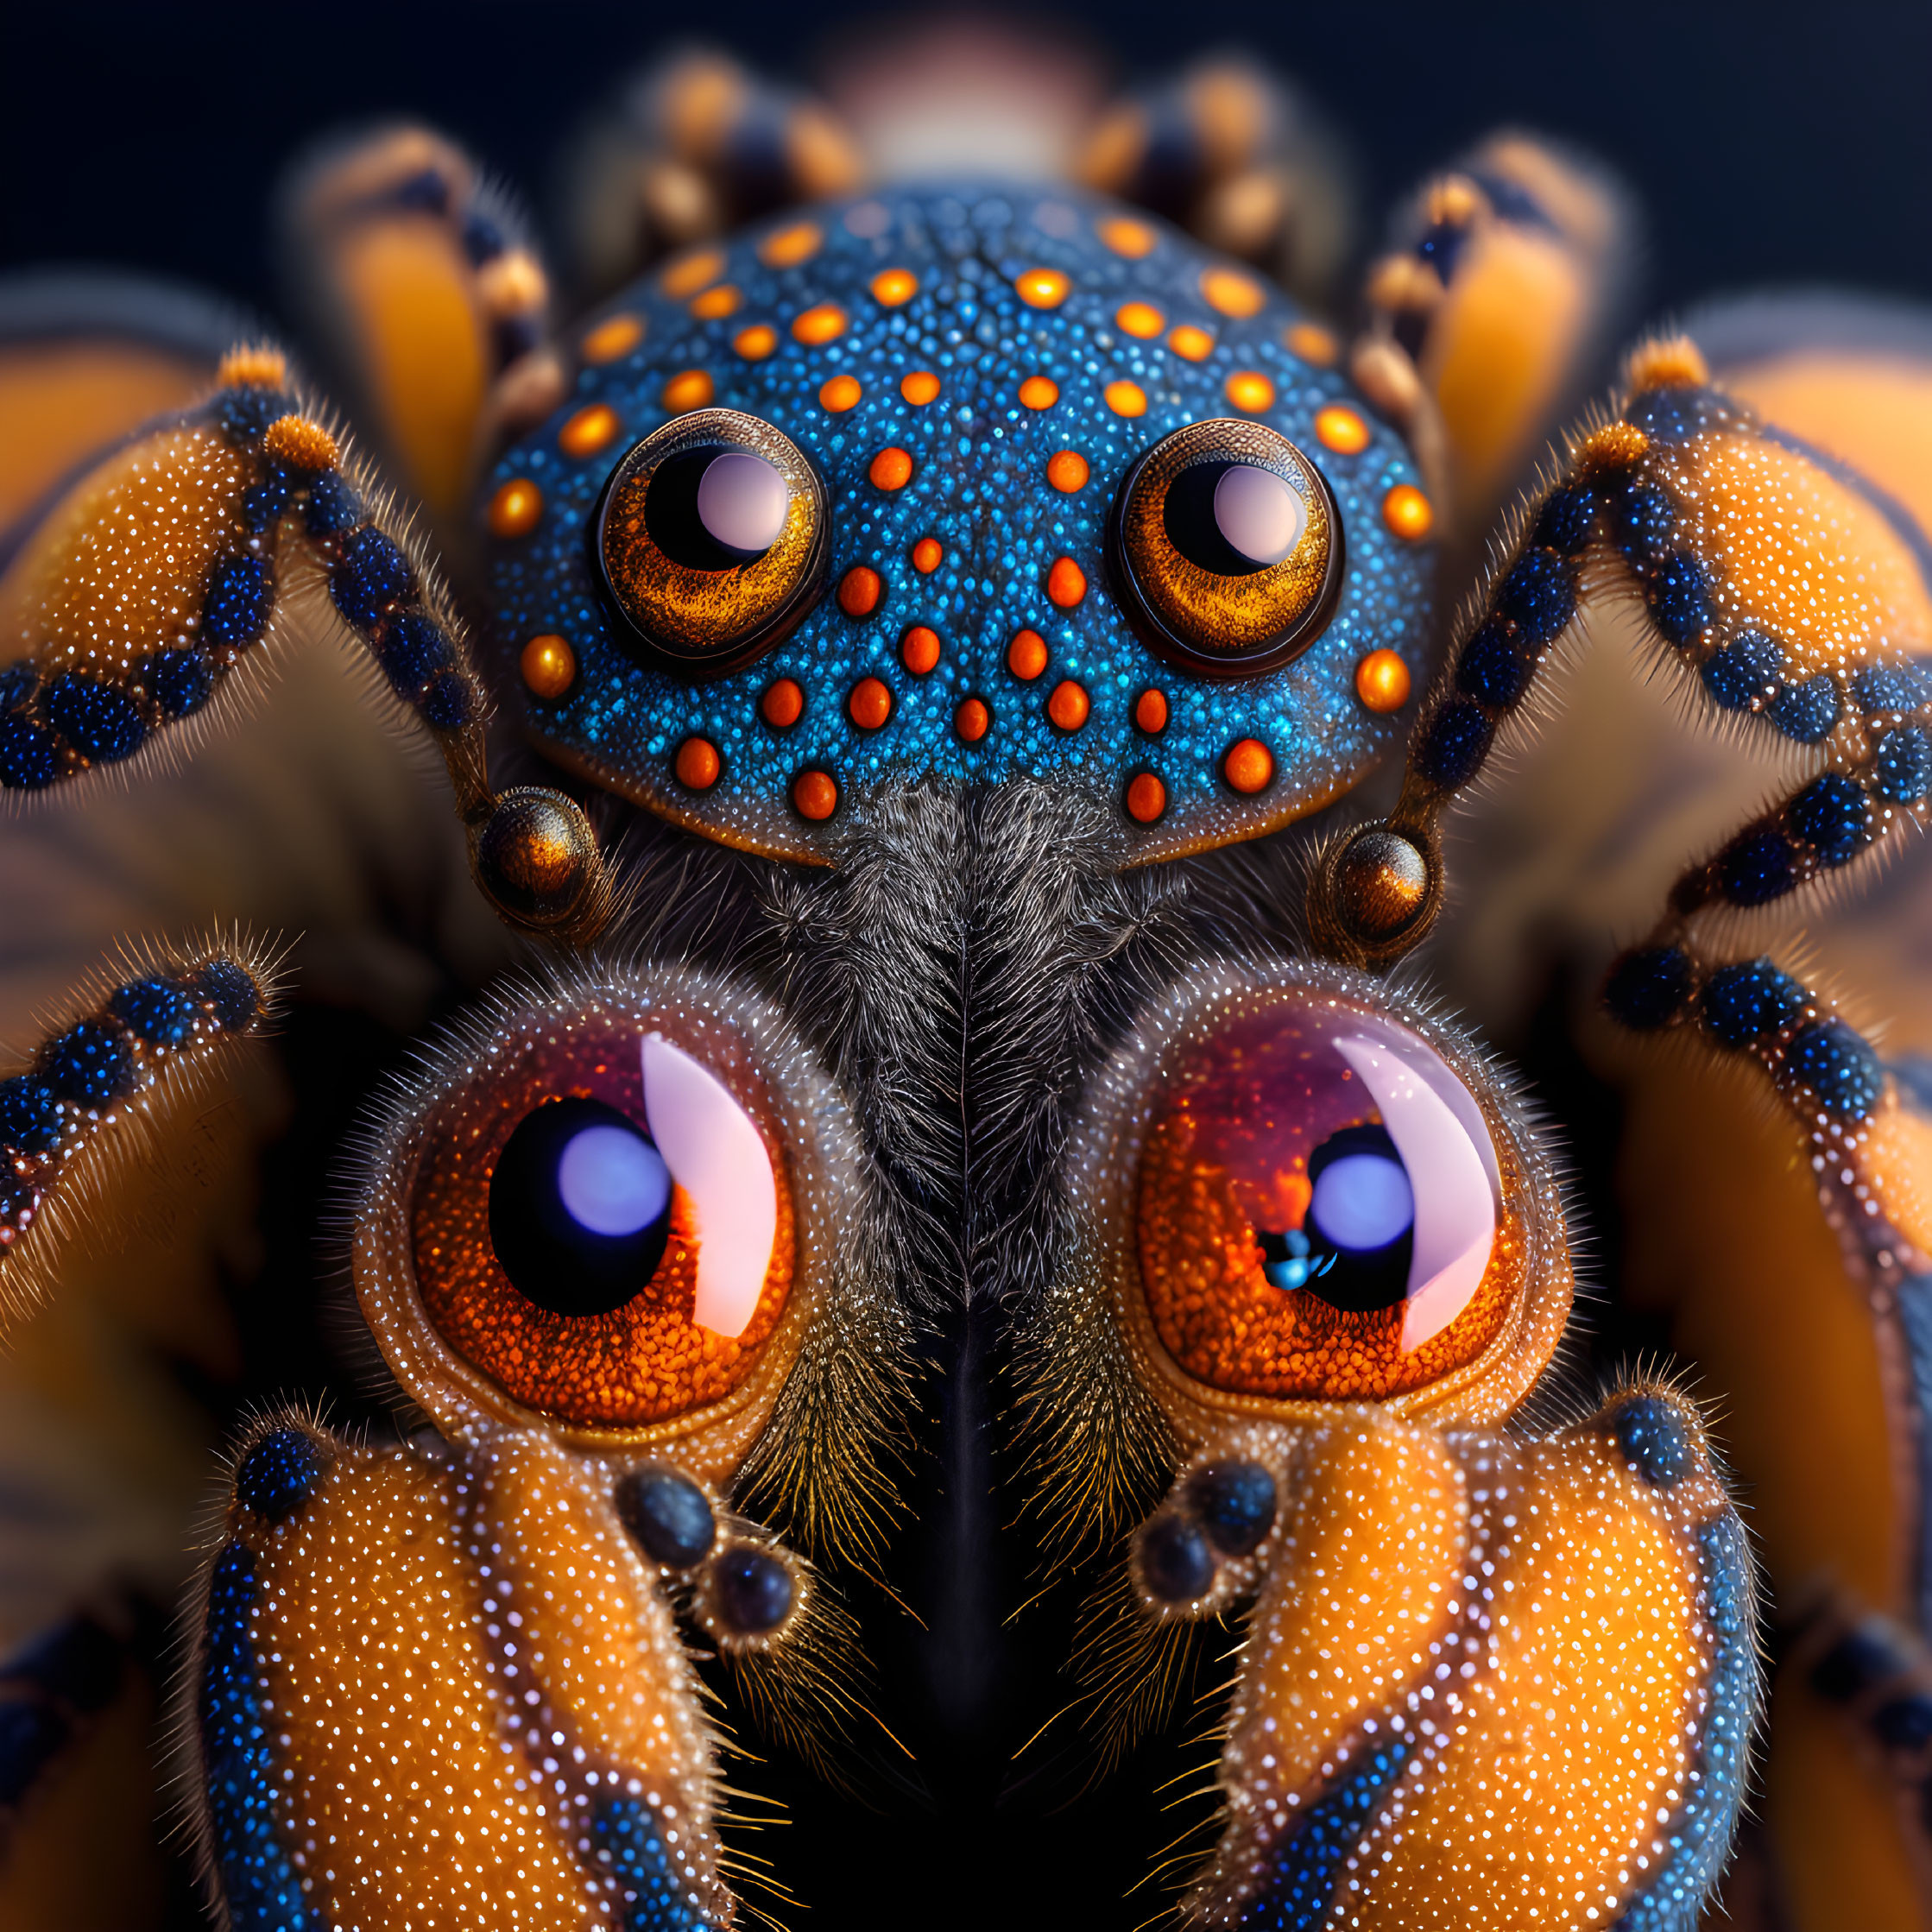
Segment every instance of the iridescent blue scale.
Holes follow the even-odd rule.
[[[545,501],[534,530],[495,545],[491,601],[506,660],[533,635],[561,635],[576,655],[576,682],[556,701],[527,700],[531,730],[552,753],[615,789],[737,844],[816,857],[873,786],[930,776],[959,785],[1028,779],[1089,785],[1109,797],[1133,859],[1255,836],[1331,799],[1391,747],[1401,721],[1368,710],[1356,693],[1355,666],[1373,649],[1394,649],[1419,679],[1430,622],[1429,548],[1392,534],[1381,510],[1391,489],[1418,481],[1410,457],[1339,373],[1309,363],[1287,344],[1300,313],[1244,275],[1261,305],[1247,317],[1218,313],[1203,284],[1229,268],[1178,233],[1135,218],[1152,246],[1139,259],[1124,258],[1100,237],[1117,208],[1074,192],[923,189],[812,212],[822,241],[798,266],[767,268],[756,231],[722,249],[705,289],[728,284],[740,297],[730,314],[701,320],[653,275],[605,312],[641,319],[643,338],[628,356],[578,368],[568,401],[500,460],[485,489],[527,477]],[[713,683],[694,683],[653,666],[603,603],[590,538],[600,493],[626,451],[667,420],[666,382],[690,369],[705,372],[716,404],[770,421],[806,452],[826,482],[831,515],[829,589],[795,629],[755,665]],[[1121,479],[1152,443],[1188,422],[1236,415],[1228,382],[1237,371],[1266,377],[1274,402],[1248,414],[1286,436],[1323,468],[1345,534],[1345,572],[1334,618],[1301,656],[1275,672],[1218,683],[1176,671],[1141,642],[1108,591],[1107,530]],[[1222,773],[1228,749],[1247,737],[1267,747],[1273,774],[1262,796],[1237,797]],[[597,402],[615,412],[619,431],[592,456],[572,458],[559,444],[565,423]],[[813,768],[831,775],[842,802],[824,825],[808,824],[790,803],[795,775]],[[717,748],[721,775],[701,793],[681,786],[673,768],[680,744],[697,736]],[[1316,413],[1341,403],[1367,426],[1366,446],[1340,454],[1317,439]],[[846,694],[868,675],[892,691],[890,721],[867,731],[847,716]],[[877,609],[855,620],[832,594],[844,572],[862,565],[884,580]],[[803,716],[782,732],[761,719],[760,694],[781,678],[804,690]],[[1121,798],[1140,771],[1159,776],[1168,804],[1158,824],[1135,824]],[[1007,667],[1007,647],[1020,629],[1038,631],[1051,653],[1044,673],[1024,680]],[[1090,589],[1077,606],[1058,608],[1045,591],[1049,570],[1064,555],[1080,565]],[[903,667],[898,644],[914,624],[938,633],[939,663],[924,678]],[[1049,720],[1048,697],[1067,679],[1087,693],[1091,713],[1072,731]],[[794,339],[796,318],[825,303],[843,310],[848,325],[819,344]],[[1015,283],[1040,268],[1061,271],[1071,286],[1056,306],[1029,306]],[[912,457],[912,481],[891,492],[868,480],[874,456],[896,445]],[[1085,458],[1089,480],[1065,494],[1047,481],[1048,459],[1065,448]],[[1135,699],[1151,686],[1166,694],[1170,722],[1156,737],[1136,729]],[[1159,309],[1161,333],[1136,338],[1114,321],[1130,300]],[[987,704],[991,726],[975,743],[961,740],[954,716],[969,696]],[[888,307],[869,285],[887,268],[917,279],[912,299]],[[761,324],[778,343],[767,357],[748,360],[733,344]],[[819,392],[841,375],[859,384],[856,406],[829,410]],[[900,382],[923,369],[940,379],[935,401],[908,403]],[[1198,361],[1167,345],[1177,325],[1214,338]],[[1051,407],[1026,407],[1019,392],[1035,376],[1058,386]],[[1123,382],[1142,392],[1144,413],[1120,414],[1107,391]],[[943,563],[922,575],[910,554],[927,537],[944,547]]]

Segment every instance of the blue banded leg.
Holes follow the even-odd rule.
[[[550,281],[515,204],[454,145],[427,129],[404,126],[330,148],[299,171],[282,193],[281,218],[297,302],[307,313],[338,379],[389,470],[427,509],[448,540],[462,540],[461,524],[489,421],[535,420],[561,401],[565,376],[545,352]]]
[[[1436,491],[1451,535],[1470,544],[1484,537],[1508,490],[1517,485],[1559,419],[1594,381],[1625,316],[1634,220],[1618,183],[1584,159],[1517,133],[1493,135],[1421,190],[1396,220],[1391,246],[1367,274],[1367,327],[1354,352],[1355,375],[1380,407],[1417,426],[1413,433],[1440,470]]]
[[[153,951],[137,971],[80,994],[80,1012],[43,1040],[26,1069],[0,1081],[0,1312],[16,1319],[41,1298],[68,1245],[81,1238],[100,1239],[116,1222],[116,1176],[174,1131],[183,1108],[207,1086],[218,1062],[260,1030],[268,1016],[275,985],[273,960],[260,948],[234,942],[182,951]]]
[[[1304,303],[1319,309],[1329,305],[1336,275],[1350,244],[1354,212],[1351,186],[1332,136],[1311,105],[1288,82],[1251,60],[1216,54],[1196,61],[1172,81],[1133,92],[1107,108],[1086,136],[1074,171],[1087,185],[1150,209],[1195,234],[1210,248],[1251,261],[1273,275]]]
[[[150,1924],[162,1915],[164,1873],[152,1817],[163,1803],[151,1761],[157,1701],[151,1673],[156,1620],[104,1611],[69,1615],[0,1655],[0,1921],[13,1932],[61,1932],[61,1929]],[[110,1836],[116,1856],[103,1859],[99,1848]]]
[[[215,716],[231,687],[258,679],[265,656],[316,622],[319,573],[331,609],[364,643],[389,691],[442,753],[479,887],[508,922],[574,944],[595,936],[611,910],[607,876],[587,818],[570,798],[547,788],[489,789],[483,735],[487,703],[452,605],[428,561],[367,474],[287,385],[284,360],[275,351],[243,348],[229,356],[210,399],[127,442],[48,507],[9,560],[4,584],[28,614],[24,651],[0,671],[0,790],[42,793],[99,767],[191,743],[199,720]]]
[[[590,128],[574,155],[565,205],[566,237],[574,279],[591,296],[616,290],[666,253],[697,245],[792,204],[810,203],[856,192],[867,176],[867,162],[842,118],[824,101],[753,74],[723,49],[699,47],[674,55],[630,77],[616,110]]]
[[[1416,944],[1441,908],[1441,822],[1482,775],[1498,736],[1521,711],[1540,670],[1581,610],[1635,593],[1654,649],[1692,675],[1701,701],[1790,745],[1822,747],[1820,774],[1687,881],[1675,907],[1685,918],[1710,905],[1763,906],[1891,837],[1906,818],[1922,818],[1932,784],[1932,741],[1925,730],[1932,679],[1918,653],[1932,649],[1932,600],[1910,533],[1899,529],[1883,499],[1765,426],[1748,408],[1713,387],[1694,344],[1656,343],[1633,357],[1618,417],[1572,439],[1562,473],[1526,505],[1513,540],[1474,603],[1413,736],[1400,799],[1385,824],[1361,828],[1332,846],[1311,882],[1310,912],[1319,944],[1353,963],[1385,964]]]

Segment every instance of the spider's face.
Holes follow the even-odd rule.
[[[529,730],[550,754],[620,792],[727,843],[821,862],[875,787],[933,778],[953,786],[1036,778],[1111,799],[1129,863],[1261,834],[1334,799],[1391,748],[1430,633],[1429,508],[1406,449],[1335,369],[1335,344],[1262,283],[1158,224],[1068,190],[915,190],[827,208],[679,261],[635,287],[580,335],[569,401],[502,457],[485,483],[494,616],[503,655],[520,663]]]

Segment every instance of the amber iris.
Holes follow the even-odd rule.
[[[824,584],[827,520],[824,487],[810,463],[787,436],[761,420],[734,410],[699,409],[670,421],[632,448],[613,474],[598,520],[597,555],[608,597],[647,656],[688,678],[710,678],[740,669],[776,642],[806,612]]]
[[[1262,423],[1222,418],[1190,425],[1156,443],[1127,474],[1116,504],[1112,542],[1127,612],[1152,649],[1196,676],[1236,677],[1276,669],[1295,659],[1319,635],[1335,609],[1342,578],[1343,545],[1339,518],[1318,469],[1291,441]]]
[[[1453,1177],[1460,1159],[1470,1189],[1487,1189],[1502,1174],[1477,1101],[1421,1038],[1381,1016],[1334,1000],[1296,996],[1227,1023],[1178,1068],[1160,1100],[1140,1159],[1136,1232],[1140,1285],[1155,1335],[1184,1373],[1223,1392],[1288,1399],[1381,1399],[1426,1386],[1474,1360],[1498,1334],[1525,1287],[1524,1231],[1504,1196],[1488,1250],[1473,1249],[1468,1298],[1436,1332],[1404,1348],[1409,1262],[1439,1232],[1424,1222],[1436,1212],[1425,1175],[1407,1171],[1430,1161]],[[1356,1196],[1380,1213],[1375,1173],[1403,1175],[1412,1190],[1407,1250],[1396,1242],[1351,1249],[1323,1236],[1317,1188],[1351,1158],[1370,1178]],[[1362,1071],[1365,1045],[1398,1057],[1412,1083],[1438,1098],[1434,1146],[1380,1107]],[[1398,1211],[1375,1232],[1403,1234]],[[1394,1153],[1391,1128],[1408,1140],[1408,1156]]]
[[[566,1314],[545,1306],[514,1285],[491,1241],[491,1180],[513,1134],[539,1108],[556,1100],[596,1101],[643,1131],[647,1122],[639,1028],[613,1016],[529,1033],[445,1099],[427,1122],[412,1194],[411,1221],[416,1285],[430,1321],[451,1348],[516,1401],[579,1427],[642,1425],[666,1420],[726,1396],[750,1371],[783,1312],[794,1271],[793,1210],[767,1106],[747,1068],[732,1069],[731,1089],[772,1148],[778,1210],[776,1234],[763,1289],[743,1334],[728,1338],[692,1323],[699,1249],[693,1203],[673,1187],[662,1258],[635,1294],[603,1313]]]

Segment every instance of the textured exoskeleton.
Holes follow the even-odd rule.
[[[850,1924],[1032,1923],[1688,1929],[1718,1904],[1754,1776],[1762,1799],[1721,1906],[1771,1926],[1919,1925],[1928,1916],[1922,1405],[1932,1379],[1932,1075],[1914,1058],[1924,997],[1912,843],[1932,794],[1932,336],[1866,308],[1758,301],[1608,359],[1626,324],[1632,215],[1594,167],[1526,134],[1493,136],[1402,210],[1346,328],[1330,314],[1349,201],[1320,124],[1287,90],[1228,60],[1108,103],[1077,58],[956,28],[846,66],[818,100],[697,54],[652,72],[581,144],[561,296],[508,199],[439,136],[382,129],[310,157],[281,199],[312,367],[136,285],[33,281],[0,295],[1,988],[19,1058],[1,1084],[0,1918],[22,1926],[164,1923],[167,1874],[148,1854],[98,1882],[103,1832],[147,1845],[160,1628],[182,1616],[174,1741],[206,1910],[237,1932],[527,1927],[695,1932],[803,1902]],[[1614,1298],[1580,1310],[1576,1180],[1619,1235]],[[1897,857],[1870,911],[1828,895]],[[231,1451],[199,1529],[193,1503],[224,1430]],[[769,1797],[802,1828],[741,1839]],[[1805,950],[1784,912],[1831,906]]]

